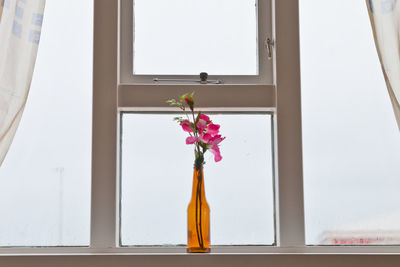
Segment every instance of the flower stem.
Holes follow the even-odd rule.
[[[197,178],[198,181],[196,193],[196,212],[195,210],[196,229],[198,241],[200,248],[203,249],[204,247],[203,243],[202,228],[201,209],[201,179],[202,181],[201,176],[200,170],[199,170]]]
[[[201,245],[202,250],[204,247],[203,235],[202,230],[202,205],[201,194],[202,182],[203,180],[201,175],[200,174],[199,189],[199,218],[200,234],[202,242]]]

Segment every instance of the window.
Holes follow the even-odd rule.
[[[153,0],[134,0],[133,9],[133,52],[133,75],[197,75],[201,72],[206,71],[211,75],[258,75],[258,61],[257,0],[233,1],[189,1],[175,0],[171,1]]]
[[[185,144],[186,133],[180,131],[172,118],[179,114],[122,113],[121,118],[121,230],[121,245],[125,246],[186,245],[186,209],[191,196],[193,165],[193,147]],[[274,213],[272,127],[272,115],[267,113],[248,114],[211,114],[214,122],[221,124],[223,134],[227,136],[222,147],[223,161],[214,164],[211,154],[206,158],[205,175],[206,196],[211,209],[211,244],[216,245],[270,245],[275,244]]]
[[[306,219],[306,243],[312,245],[396,245],[400,244],[399,233],[400,211],[398,207],[400,182],[400,139],[398,129],[376,51],[367,10],[364,1],[337,1],[327,10],[325,1],[302,0],[301,5],[302,85],[304,144],[305,211]],[[341,19],[337,21],[337,15],[340,11]]]
[[[127,190],[126,196],[141,198],[138,194],[129,194],[130,187],[123,188],[123,183],[129,181],[123,168],[130,164],[123,164],[120,174],[124,179],[117,179],[117,160],[124,163],[124,155],[129,147],[121,146],[122,157],[118,159],[117,135],[118,131],[118,116],[123,114],[122,129],[129,130],[129,118],[140,118],[139,114],[152,114],[157,117],[172,111],[165,107],[165,100],[188,91],[188,85],[196,94],[199,106],[209,112],[218,114],[216,117],[225,122],[227,131],[236,132],[232,117],[239,118],[247,123],[253,121],[257,131],[250,131],[238,139],[242,145],[251,145],[258,156],[252,161],[246,160],[245,148],[227,165],[234,166],[236,161],[241,160],[246,167],[241,170],[244,176],[249,167],[258,169],[251,178],[253,183],[246,184],[235,171],[235,179],[244,184],[232,189],[250,191],[259,190],[255,195],[247,195],[247,202],[237,199],[239,203],[249,205],[254,197],[262,201],[253,205],[252,209],[241,208],[242,214],[251,213],[252,218],[243,218],[242,222],[236,221],[237,225],[242,225],[238,237],[233,237],[219,226],[221,232],[214,232],[216,245],[271,245],[282,244],[282,233],[287,231],[280,225],[277,233],[277,214],[282,214],[283,210],[276,210],[277,195],[274,177],[278,172],[275,159],[276,139],[275,119],[276,115],[276,90],[272,83],[272,59],[268,59],[264,43],[259,36],[257,46],[258,60],[262,57],[268,62],[269,66],[267,71],[262,71],[262,64],[258,65],[259,73],[267,74],[268,80],[240,80],[244,77],[233,76],[230,82],[219,85],[178,84],[133,81],[133,64],[132,57],[125,57],[126,50],[132,52],[133,39],[124,28],[133,19],[126,14],[132,12],[132,8],[125,8],[129,1],[120,1],[121,20],[120,45],[120,58],[117,57],[117,41],[112,36],[117,37],[116,22],[109,14],[118,10],[109,2],[104,6],[99,2],[95,2],[95,20],[93,100],[92,192],[90,234],[90,251],[101,251],[108,248],[124,251],[119,245],[119,239],[116,233],[126,233],[126,239],[122,239],[122,245],[130,246],[134,245],[163,244],[170,241],[137,241],[137,236],[130,240],[128,228],[124,228],[124,205],[119,211],[118,200],[122,196],[122,204],[125,200],[122,191]],[[261,19],[267,22],[257,24],[257,33],[272,36],[271,10],[272,6],[270,1],[258,1],[257,17],[258,23]],[[128,132],[120,132],[127,141],[135,135]],[[216,203],[220,200],[220,209],[226,211],[220,198],[215,197]],[[181,244],[183,240],[173,240],[172,244]],[[261,136],[263,136],[259,142],[253,142]],[[270,57],[274,58],[273,49]],[[62,174],[62,169],[56,169]],[[86,251],[81,249],[71,251]],[[96,18],[103,18],[99,22]],[[258,221],[251,220],[256,217]],[[136,154],[135,149],[131,154]],[[217,170],[214,175],[219,175]],[[284,156],[285,152],[279,154]]]
[[[292,253],[361,253],[398,252],[398,247],[383,248],[307,246],[305,240],[302,169],[302,152],[300,76],[298,17],[298,1],[272,1],[271,6],[274,27],[271,35],[274,42],[271,65],[274,71],[268,83],[244,82],[241,77],[232,79],[221,85],[206,85],[174,83],[153,83],[152,79],[136,80],[133,74],[133,56],[132,19],[133,6],[127,1],[105,1],[99,0],[94,2],[93,129],[92,174],[90,248],[56,248],[52,250],[38,249],[47,253],[57,253],[70,252],[74,253],[107,254],[100,257],[86,256],[70,256],[70,262],[79,262],[84,258],[96,264],[119,263],[126,265],[135,262],[158,265],[173,262],[177,265],[186,266],[198,260],[209,266],[219,266],[223,260],[228,265],[244,260],[250,266],[269,262],[278,265],[287,260],[306,265],[323,265],[326,261],[327,257],[310,255],[306,257],[298,257]],[[165,99],[188,91],[195,91],[200,106],[210,112],[216,112],[222,117],[228,114],[252,114],[257,113],[269,114],[274,122],[271,149],[277,152],[272,165],[275,176],[274,188],[267,188],[266,194],[275,189],[274,200],[275,214],[274,218],[276,242],[273,246],[230,246],[214,247],[213,252],[221,252],[225,255],[214,254],[210,257],[182,256],[185,248],[164,246],[160,247],[119,247],[120,222],[124,232],[124,222],[118,219],[124,216],[124,207],[119,211],[120,183],[130,182],[123,179],[131,166],[124,162],[124,149],[130,149],[123,143],[118,147],[119,134],[122,133],[122,140],[134,138],[134,133],[123,126],[138,121],[143,114],[156,117],[175,112],[165,107]],[[346,259],[351,258],[361,266],[370,264],[370,257],[350,255]],[[13,257],[9,262],[41,260],[37,258],[23,258]],[[124,239],[123,245],[129,246],[140,243],[133,239]],[[333,259],[341,260],[342,255],[329,255],[329,260]],[[20,251],[1,249],[7,253],[20,253]],[[247,255],[228,255],[236,252],[243,253]],[[385,264],[387,259],[383,256],[378,256]],[[175,255],[155,255],[170,252]],[[263,253],[263,255],[249,255],[249,253]],[[65,257],[61,257],[53,261],[63,261]],[[127,194],[131,197],[140,197],[140,195]],[[115,255],[121,253],[126,253],[134,255]],[[120,171],[118,161],[123,163]],[[150,254],[143,258],[142,253]],[[278,258],[275,253],[282,253]],[[264,49],[259,45],[260,52]],[[121,174],[122,180],[117,179]],[[272,252],[273,256],[265,253]],[[118,18],[118,9],[121,13]]]
[[[120,182],[118,191],[121,202],[119,209],[119,241],[122,246],[146,246],[181,245],[186,243],[186,209],[191,191],[193,166],[191,154],[183,143],[179,130],[172,120],[175,110],[168,107],[164,101],[190,91],[195,91],[197,106],[214,114],[214,121],[221,120],[222,126],[238,144],[236,154],[227,152],[226,163],[217,164],[210,162],[206,168],[208,198],[215,217],[211,238],[214,245],[272,245],[276,243],[274,198],[274,152],[272,124],[275,109],[272,55],[269,59],[265,42],[267,38],[272,38],[271,1],[260,0],[230,1],[148,1],[120,1],[120,36],[118,110],[122,115],[119,132],[121,140],[119,167]],[[183,175],[175,176],[171,172],[166,182],[164,178],[168,168],[162,160],[166,158],[176,158],[175,169],[181,165]],[[168,201],[177,205],[170,218],[163,226],[157,223],[164,212]],[[222,84],[200,84],[189,80],[198,80],[201,71],[208,72],[210,80],[223,80]],[[237,183],[230,186],[231,194],[241,194],[240,199],[215,190],[229,181],[228,176]],[[143,143],[159,142],[148,150],[134,144],[139,136]],[[154,140],[155,128],[149,126],[163,124],[163,135]],[[237,204],[236,215],[222,196],[228,197]],[[148,168],[150,162],[160,167],[149,173]],[[233,151],[233,143],[226,141],[225,150]],[[235,129],[235,118],[243,125],[243,130]],[[178,151],[177,146],[187,153],[184,159]],[[253,131],[243,131],[250,121]],[[234,235],[228,232],[235,224],[237,228]],[[164,189],[168,180],[171,196]],[[139,125],[146,126],[141,133],[137,132]],[[233,170],[242,161],[240,170]],[[154,192],[147,192],[150,183]],[[255,151],[249,151],[244,142]],[[224,230],[223,224],[232,226]],[[229,170],[222,174],[220,168]],[[157,83],[152,78],[160,78]],[[174,79],[169,82],[162,79]]]
[[[36,65],[28,100],[20,125],[8,154],[0,169],[0,246],[88,246],[90,238],[90,189],[91,167],[91,126],[92,48],[93,2],[47,0],[46,7]],[[70,14],[74,14],[74,21],[70,20]],[[80,9],[74,8],[79,4]],[[75,39],[80,42],[71,41]]]
[[[192,1],[174,0],[170,1],[150,0],[122,0],[121,5],[121,33],[120,76],[121,82],[133,84],[152,84],[154,79],[159,79],[158,84],[170,79],[167,83],[181,83],[182,79],[189,80],[198,79],[201,72],[209,73],[209,80],[217,80],[227,84],[273,84],[273,61],[269,58],[266,43],[268,38],[272,39],[271,0],[248,0]]]

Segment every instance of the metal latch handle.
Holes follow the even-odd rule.
[[[265,45],[267,49],[267,53],[268,59],[271,59],[272,57],[273,52],[273,48],[275,44],[274,40],[270,39],[272,38],[267,38],[266,42],[265,40]]]
[[[224,82],[221,80],[208,80],[208,73],[204,72],[201,72],[200,75],[200,80],[184,79],[171,79],[157,78],[153,78],[153,81],[156,82],[179,82],[183,83],[188,82],[193,82],[203,84],[221,84]]]

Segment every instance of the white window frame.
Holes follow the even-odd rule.
[[[221,80],[225,84],[246,84],[269,85],[273,85],[273,61],[269,58],[266,43],[267,38],[272,39],[272,14],[271,12],[272,0],[256,0],[258,8],[257,25],[257,31],[258,49],[257,53],[258,75],[209,75],[208,80]],[[189,79],[194,80],[199,79],[199,75],[133,75],[133,45],[134,41],[133,30],[134,25],[133,0],[120,0],[120,40],[119,83],[126,84],[171,84],[171,82],[154,82],[152,78],[169,79]]]
[[[73,265],[98,266],[126,266],[134,264],[141,266],[190,266],[200,264],[211,266],[237,266],[242,262],[249,266],[264,266],[267,261],[273,266],[324,266],[328,262],[333,262],[340,266],[350,262],[354,266],[395,266],[400,261],[400,246],[305,246],[303,190],[300,69],[298,0],[273,0],[274,17],[275,63],[274,86],[244,85],[227,86],[203,85],[192,86],[204,107],[212,109],[217,106],[228,111],[232,107],[236,110],[250,111],[259,108],[274,111],[276,115],[276,150],[277,154],[276,169],[277,178],[276,182],[277,246],[261,246],[217,247],[213,249],[211,254],[201,256],[185,253],[184,248],[118,248],[118,174],[117,169],[118,141],[118,115],[120,110],[130,109],[163,111],[165,107],[164,102],[158,95],[162,87],[153,85],[137,85],[120,83],[118,76],[119,65],[118,60],[119,41],[118,36],[118,1],[102,0],[94,0],[94,7],[93,123],[91,229],[90,247],[8,248],[0,248],[0,266],[69,266]],[[169,97],[186,92],[188,86],[176,85],[167,85]],[[225,102],[220,102],[207,98],[207,94],[214,93],[220,97],[232,92],[236,96]],[[248,97],[244,102],[239,97]],[[155,99],[150,99],[149,94]]]

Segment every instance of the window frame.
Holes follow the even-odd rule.
[[[258,109],[270,109],[274,114],[276,123],[275,128],[275,176],[276,244],[278,248],[293,247],[305,247],[305,242],[302,167],[301,132],[300,65],[298,2],[292,4],[276,0],[271,2],[272,24],[272,38],[276,44],[273,53],[273,85],[239,84],[205,85],[191,84],[191,91],[195,91],[197,103],[203,109],[218,110],[254,111]],[[127,56],[126,51],[132,51],[132,37],[128,34],[133,32],[131,28],[124,28],[133,20],[129,14],[132,10],[132,0],[120,0],[118,10],[121,14],[118,26],[119,49],[117,63],[119,68],[117,75],[118,99],[115,107],[117,116],[122,111],[150,111],[154,112],[172,110],[165,105],[165,100],[175,95],[180,95],[186,92],[189,85],[185,84],[156,84],[152,83],[144,84],[136,83],[132,80],[126,80],[124,75],[132,73],[132,54]],[[119,222],[115,222],[116,233],[113,239],[118,244]],[[114,187],[116,191],[115,198],[119,200],[119,180]],[[114,167],[119,178],[118,164]],[[119,209],[114,211],[117,219]],[[251,247],[242,247],[246,252]],[[114,162],[118,163],[118,158],[114,158]],[[118,126],[114,131],[119,132]]]
[[[134,42],[133,29],[134,25],[133,0],[119,0],[120,4],[119,11],[119,34],[120,45],[119,60],[119,84],[143,84],[152,85],[157,84],[166,85],[175,84],[172,82],[154,82],[152,78],[169,79],[199,79],[199,75],[133,75],[133,48]],[[272,38],[272,12],[270,12],[272,8],[272,0],[256,0],[258,12],[257,21],[257,37],[258,49],[257,53],[258,75],[210,75],[207,80],[221,80],[225,84],[242,84],[265,85],[273,85],[273,60],[268,57],[268,53],[266,45],[267,38]]]
[[[303,266],[329,262],[345,263],[351,260],[352,264],[366,266],[375,266],[380,263],[398,263],[400,256],[400,246],[305,246],[302,162],[302,149],[300,71],[299,27],[298,0],[273,0],[274,15],[275,69],[274,86],[255,86],[261,88],[246,87],[247,93],[252,92],[256,97],[243,101],[233,98],[220,107],[227,109],[232,106],[236,108],[251,109],[268,106],[276,113],[276,149],[277,153],[276,168],[277,178],[276,182],[277,238],[277,246],[272,247],[252,246],[214,247],[212,253],[204,256],[186,254],[184,248],[118,248],[118,170],[117,165],[118,145],[118,112],[131,106],[141,109],[163,110],[165,106],[157,99],[152,107],[148,105],[151,97],[143,97],[144,101],[137,101],[149,88],[149,94],[155,96],[161,89],[157,86],[119,84],[118,67],[118,1],[96,0],[94,6],[93,112],[91,223],[90,247],[6,248],[0,248],[0,264],[19,266],[43,266],[43,262],[59,266],[68,266],[85,262],[90,265],[107,266],[114,263],[118,266],[133,262],[157,266],[162,263],[177,266],[186,266],[194,261],[212,266],[231,266],[245,260],[249,266],[262,266],[267,261],[276,265],[281,264]],[[216,88],[212,85],[193,86],[200,94],[200,98],[205,107],[214,107],[219,103],[205,96],[215,89],[219,98],[229,93],[229,87]],[[184,93],[187,85],[170,86],[169,96]],[[245,95],[240,84],[232,87],[238,97]]]
[[[270,247],[276,246],[276,218],[275,195],[275,172],[274,168],[275,156],[274,134],[276,125],[275,121],[276,117],[275,112],[275,108],[219,108],[203,108],[200,110],[210,116],[217,115],[261,115],[266,116],[267,122],[270,128],[270,132],[271,136],[267,139],[270,143],[271,149],[265,151],[271,155],[271,169],[268,170],[272,177],[270,187],[271,185],[273,210],[271,215],[273,223],[272,227],[274,232],[273,235],[273,244],[257,244],[245,245],[241,244],[227,245],[212,245],[214,251],[215,249],[223,251],[228,247],[233,248]],[[117,193],[118,209],[118,231],[117,235],[119,248],[132,248],[137,249],[148,248],[155,249],[162,251],[163,248],[173,247],[173,249],[181,249],[183,245],[176,245],[174,244],[166,246],[156,244],[146,245],[122,244],[121,218],[122,200],[122,189],[121,182],[123,178],[122,171],[123,163],[121,162],[123,154],[122,151],[124,142],[122,129],[125,128],[123,120],[124,115],[131,115],[129,114],[142,115],[167,114],[173,116],[177,116],[177,114],[183,114],[181,110],[177,109],[172,109],[168,107],[164,108],[143,107],[137,108],[130,107],[128,108],[119,108],[118,129],[118,161]],[[186,252],[186,247],[183,248]]]
[[[199,106],[211,111],[238,111],[248,112],[266,109],[274,113],[275,129],[275,174],[276,232],[277,242],[276,246],[220,246],[212,248],[214,253],[281,253],[285,254],[300,253],[359,253],[363,254],[376,253],[400,253],[400,246],[354,246],[350,247],[330,246],[307,246],[305,241],[304,201],[302,155],[301,94],[300,67],[299,7],[299,0],[272,0],[272,38],[275,43],[273,53],[273,85],[238,84],[206,85],[193,84],[189,87],[195,92]],[[130,111],[161,112],[172,109],[165,106],[165,99],[175,95],[179,95],[187,92],[188,84],[148,84],[126,83],[119,74],[123,65],[120,61],[122,48],[121,23],[117,15],[126,0],[120,0],[118,6],[114,3],[113,25],[118,25],[118,34],[110,28],[108,33],[103,33],[99,43],[106,42],[114,47],[114,56],[105,55],[109,48],[104,45],[96,52],[100,58],[111,60],[106,70],[95,72],[94,81],[99,81],[94,90],[105,95],[96,103],[102,107],[102,114],[93,115],[101,121],[99,130],[109,130],[107,135],[103,132],[94,129],[94,142],[98,141],[106,153],[93,154],[93,157],[99,156],[100,161],[93,164],[93,168],[101,170],[97,175],[93,174],[93,185],[103,184],[98,189],[92,199],[92,233],[91,248],[107,248],[117,251],[131,253],[184,253],[184,248],[175,248],[157,247],[153,248],[117,247],[119,241],[118,216],[119,185],[118,160],[118,139],[119,129],[118,120],[120,111]],[[115,200],[103,204],[105,189],[107,193],[107,198]],[[94,26],[103,29],[100,24],[107,24],[104,20]],[[117,94],[113,94],[111,88],[117,88]],[[108,112],[103,110],[105,106],[111,108]],[[108,114],[112,109],[113,115]],[[110,140],[107,144],[103,140]],[[227,100],[226,95],[231,95]],[[113,153],[109,154],[111,148]]]
[[[140,82],[135,81],[132,77],[133,63],[132,58],[133,34],[133,0],[119,0],[118,41],[118,56],[117,63],[119,68],[117,75],[118,98],[116,107],[118,116],[120,112],[130,112],[134,111],[143,112],[157,112],[172,111],[177,110],[169,107],[165,104],[166,99],[186,93],[189,90],[195,92],[197,105],[203,110],[225,112],[256,112],[261,110],[272,112],[274,118],[277,112],[276,87],[272,84],[276,77],[270,77],[270,84],[250,83],[242,77],[238,76],[236,80],[230,79],[235,84],[225,83],[217,85],[211,84],[202,85],[194,83],[166,83],[158,82],[156,83],[151,80]],[[272,14],[268,17],[267,13],[272,13],[273,0],[258,0],[260,6],[258,19],[267,21],[273,18]],[[269,28],[264,24],[261,30],[270,35],[269,38],[274,39],[272,30],[273,26],[272,21],[270,21],[269,32],[264,28]],[[116,186],[116,197],[118,204],[119,200],[120,187],[118,178]],[[270,75],[273,76],[274,70],[274,60],[267,60],[270,64]],[[116,223],[116,240],[119,245],[119,220]],[[163,78],[184,78],[184,76],[169,76]],[[118,162],[116,167],[117,177],[120,177],[119,171]],[[259,48],[264,52],[260,55],[266,57],[266,49]],[[115,212],[118,219],[120,216],[118,206]],[[225,77],[210,77],[210,79],[222,79]],[[278,206],[275,206],[276,211],[275,218],[278,213]],[[119,125],[115,130],[119,136]],[[263,7],[270,10],[261,11]],[[275,196],[274,202],[278,203]],[[272,53],[272,59],[276,56]],[[274,236],[279,237],[278,232]],[[117,158],[120,153],[117,151]],[[281,229],[276,226],[276,230]],[[118,158],[114,161],[119,162]],[[115,149],[119,150],[119,146]]]

